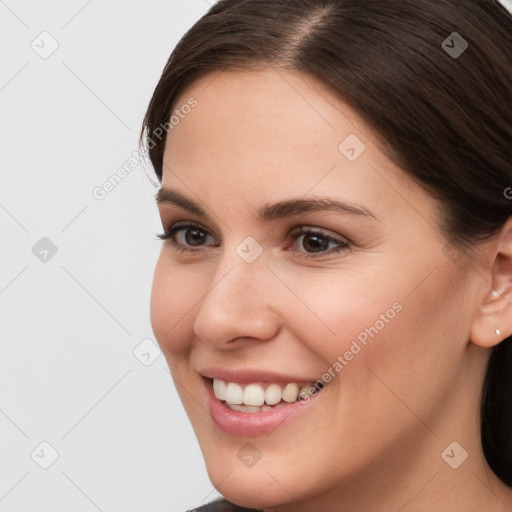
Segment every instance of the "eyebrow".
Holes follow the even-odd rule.
[[[320,211],[335,211],[346,214],[358,215],[377,220],[377,217],[369,210],[361,206],[327,197],[316,197],[314,198],[293,198],[277,202],[273,204],[266,204],[257,210],[257,214],[262,221],[270,221],[304,213]],[[207,217],[205,210],[198,204],[175,189],[161,187],[155,195],[156,205],[173,204],[201,217]]]

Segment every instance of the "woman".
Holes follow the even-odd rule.
[[[203,453],[209,477],[224,498],[197,510],[336,511],[503,511],[512,509],[512,68],[512,15],[496,0],[227,0],[218,2],[185,35],[170,56],[145,115],[142,137],[162,187],[156,195],[165,239],[154,275],[150,320]]]

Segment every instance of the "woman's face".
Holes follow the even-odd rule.
[[[440,457],[444,448],[456,440],[463,446],[471,440],[463,435],[476,424],[460,418],[475,405],[481,383],[472,345],[468,343],[470,324],[482,290],[476,273],[458,273],[435,222],[437,203],[385,157],[361,119],[319,82],[288,70],[267,70],[211,74],[192,84],[181,96],[175,108],[188,104],[168,133],[161,188],[174,190],[186,203],[161,192],[159,210],[164,228],[183,227],[164,243],[155,271],[151,305],[151,323],[201,447],[211,480],[221,493],[239,504],[260,507],[332,497],[336,486],[381,482],[425,469],[425,482],[437,471],[453,471]],[[234,411],[212,397],[212,376],[246,387],[252,382],[255,400],[273,383],[283,389],[290,383],[309,384],[322,379],[326,387],[305,401],[255,413]],[[473,365],[471,377],[464,370]]]

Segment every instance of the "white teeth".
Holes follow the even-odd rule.
[[[310,385],[306,385],[301,388],[299,392],[299,397],[303,398],[304,399],[308,397],[309,396],[309,392],[308,391],[311,386]]]
[[[264,398],[266,404],[271,405],[276,405],[281,401],[282,397],[282,392],[280,386],[276,384],[270,384],[266,389]]]
[[[235,410],[241,412],[249,413],[264,412],[272,410],[274,408],[267,405],[264,405],[260,407],[256,407],[252,406],[244,405],[228,404],[228,407],[233,410]],[[285,404],[280,404],[275,407],[281,407]]]
[[[308,391],[314,384],[305,385],[300,388],[297,383],[289,383],[282,390],[279,384],[273,383],[265,388],[259,384],[252,383],[245,386],[245,388],[238,384],[233,382],[227,382],[220,379],[213,379],[213,390],[217,399],[227,402],[235,410],[240,410],[243,412],[258,412],[271,409],[267,406],[276,406],[283,401],[289,403],[295,402],[300,398],[305,398],[310,395]]]
[[[299,393],[299,388],[297,384],[293,383],[289,383],[285,388],[282,393],[282,397],[284,401],[291,403],[296,401]]]
[[[226,390],[227,385],[225,381],[218,379],[214,379],[213,382],[213,387],[215,396],[220,400],[225,400],[225,396]]]
[[[225,392],[225,396],[224,400],[231,404],[243,404],[243,391],[240,385],[236,383],[231,382],[227,384]]]
[[[256,384],[250,384],[245,387],[243,394],[243,403],[250,406],[258,406],[256,407],[262,406],[265,402],[265,393],[262,387]]]
[[[241,412],[252,413],[263,412],[271,409],[272,408],[268,406],[256,407],[257,406],[243,405],[229,404],[229,407],[233,410],[235,410]]]

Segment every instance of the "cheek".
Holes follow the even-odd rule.
[[[464,344],[463,335],[455,339],[461,318],[456,306],[456,291],[450,285],[450,274],[441,270],[433,272],[419,287],[414,284],[422,280],[404,276],[403,281],[397,280],[393,285],[375,282],[374,286],[353,294],[350,300],[340,299],[345,311],[339,313],[336,328],[341,343],[331,353],[332,362],[338,354],[345,356],[339,378],[343,408],[354,417],[371,418],[386,431],[391,432],[394,422],[400,422],[404,428],[414,428],[416,420],[406,407],[414,411],[429,424],[433,424],[434,413],[454,378],[453,368],[458,364]],[[365,397],[362,401],[352,400],[356,396]],[[336,311],[331,308],[333,323]],[[369,426],[368,435],[373,435]]]
[[[337,361],[339,356],[347,355],[346,359],[353,365],[356,359],[363,359],[368,348],[373,340],[384,339],[391,325],[401,323],[404,308],[400,300],[400,295],[396,290],[374,280],[368,280],[362,275],[351,270],[334,269],[329,271],[315,272],[305,272],[287,280],[293,284],[293,291],[297,299],[288,292],[287,304],[281,308],[281,313],[284,325],[293,330],[297,340],[308,345],[311,352],[320,356],[326,365],[326,370]]]
[[[155,268],[151,293],[150,318],[154,334],[164,354],[174,353],[178,354],[190,348],[192,330],[191,326],[198,307],[193,306],[199,303],[204,291],[201,285],[201,272],[191,272],[165,261],[169,259],[163,248]]]
[[[439,372],[441,358],[445,367],[458,356],[455,347],[445,342],[457,329],[459,318],[453,306],[456,302],[455,291],[449,291],[450,276],[441,271],[434,272],[425,283],[416,288],[410,284],[422,281],[405,273],[392,281],[383,277],[379,282],[379,274],[374,272],[372,278],[347,270],[307,275],[294,279],[294,289],[302,302],[290,300],[295,305],[282,308],[283,323],[292,328],[297,339],[308,346],[309,350],[321,358],[325,366],[324,380],[333,379],[333,375],[345,375],[340,379],[350,381],[361,390],[361,385],[366,386],[375,380],[368,368],[374,370],[378,376],[381,372],[391,386],[401,386],[409,380],[419,384],[432,380],[432,372]],[[383,276],[390,275],[388,271],[379,273]]]

